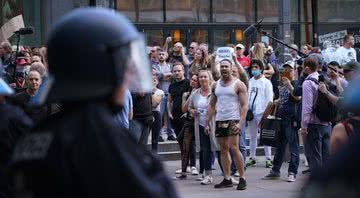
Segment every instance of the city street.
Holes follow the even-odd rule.
[[[199,181],[195,181],[198,176],[190,176],[185,180],[175,180],[174,182],[181,197],[186,198],[225,198],[240,197],[253,198],[257,197],[276,198],[284,198],[297,197],[302,187],[306,180],[308,175],[304,175],[300,172],[307,169],[303,164],[303,160],[301,160],[297,180],[293,183],[287,183],[287,171],[288,163],[284,163],[281,171],[281,179],[277,180],[266,181],[261,179],[264,175],[268,173],[270,169],[265,169],[265,162],[259,162],[257,166],[249,168],[246,172],[247,182],[248,186],[246,191],[237,191],[235,185],[233,188],[221,189],[214,189],[214,185],[215,184],[220,182],[223,178],[220,174],[220,170],[215,161],[216,169],[213,174],[214,175],[214,184],[208,186],[201,185]],[[180,161],[165,161],[165,167],[171,177],[175,176],[174,172],[180,167]],[[305,157],[302,154],[301,159]]]

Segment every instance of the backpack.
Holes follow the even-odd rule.
[[[331,122],[335,120],[336,119],[338,110],[336,106],[330,102],[330,101],[325,94],[324,94],[319,90],[316,98],[315,99],[313,109],[313,113],[323,122]],[[305,80],[310,80],[319,85],[318,79],[310,78]]]

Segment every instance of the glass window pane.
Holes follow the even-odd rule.
[[[258,13],[258,19],[264,18],[263,22],[277,22],[279,21],[278,17],[279,15],[278,11],[279,1],[277,0],[258,0],[257,2],[258,10],[257,15]]]
[[[213,21],[216,22],[254,22],[253,2],[252,0],[213,0]]]
[[[190,41],[192,42],[194,41],[200,43],[208,43],[208,31],[206,30],[191,30],[190,35]]]
[[[298,22],[298,8],[299,6],[298,1],[300,0],[293,0],[290,2],[291,6],[291,22]]]
[[[214,42],[213,40],[214,46],[214,51],[219,47],[223,47],[227,45],[228,44],[230,44],[230,39],[231,31],[229,30],[214,30]]]
[[[117,0],[117,4],[116,5],[118,10],[129,18],[131,21],[136,22],[163,22],[163,1],[161,0]]]
[[[360,19],[360,5],[359,0],[319,0],[318,3],[318,16],[319,22],[358,22]]]
[[[186,46],[186,40],[185,31],[180,29],[175,29],[177,30],[170,30],[169,33],[172,38],[172,42],[170,43],[169,47],[173,47],[173,45],[177,42],[181,42],[185,48]]]
[[[209,22],[210,10],[209,12],[210,4],[210,0],[166,0],[166,21],[169,22]]]
[[[163,46],[163,32],[160,28],[159,30],[144,30],[144,33],[146,37],[147,45],[150,46]]]

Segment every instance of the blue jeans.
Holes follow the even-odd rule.
[[[162,133],[159,135],[163,137],[166,133],[168,136],[173,135],[174,135],[174,131],[172,129],[171,123],[168,115],[167,114],[167,106],[168,96],[166,93],[162,99],[160,106],[160,115],[161,121],[164,117],[164,113],[166,113],[165,120],[166,118],[166,123],[167,127],[166,125],[167,130],[165,134],[163,133]]]
[[[241,129],[241,133],[239,137],[239,149],[242,155],[244,163],[244,165],[246,164],[246,158],[247,154],[246,147],[246,136],[245,132],[246,128],[246,122],[244,122]],[[231,172],[233,175],[237,171],[236,166],[234,162],[232,151],[230,149],[231,161],[232,159],[231,168]],[[244,168],[246,171],[246,167],[245,165]]]
[[[329,158],[330,154],[330,143],[331,125],[327,126],[314,124],[309,124],[308,127],[308,133],[306,137],[305,147],[306,151],[307,158],[309,163],[310,170],[314,170],[317,168],[319,168],[327,162]]]
[[[272,170],[276,173],[280,173],[280,171],[283,161],[287,144],[289,144],[290,156],[290,163],[288,169],[288,173],[292,173],[292,174],[296,175],[298,170],[299,164],[299,138],[297,132],[297,131],[293,126],[291,121],[289,120],[282,120],[280,123],[280,140],[274,156],[273,166]]]
[[[200,145],[200,149],[202,153],[202,158],[199,160],[202,160],[202,163],[205,170],[206,171],[212,170],[212,160],[214,157],[214,152],[211,151],[211,146],[210,139],[209,135],[206,135],[204,129],[205,128],[200,125],[199,126]]]

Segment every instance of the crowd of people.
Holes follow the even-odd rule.
[[[258,134],[263,126],[263,122],[270,114],[280,119],[279,141],[273,158],[270,146],[264,146],[265,156],[265,167],[271,170],[262,179],[276,179],[280,177],[280,169],[283,162],[287,145],[289,145],[290,161],[287,175],[289,182],[295,182],[300,161],[299,148],[299,137],[304,143],[306,160],[310,172],[326,164],[332,154],[337,152],[357,130],[360,119],[355,113],[341,111],[338,107],[344,97],[344,93],[348,85],[355,77],[356,73],[360,68],[354,48],[354,37],[346,34],[343,46],[337,48],[327,42],[323,49],[306,44],[299,49],[306,56],[300,56],[295,44],[282,55],[287,59],[281,63],[279,54],[268,44],[259,42],[247,47],[242,44],[228,44],[234,51],[232,58],[216,61],[216,53],[210,53],[206,43],[191,42],[187,50],[181,42],[173,42],[171,37],[166,38],[163,46],[150,46],[149,59],[152,70],[153,89],[151,93],[144,92],[134,93],[126,90],[123,108],[113,118],[118,124],[127,129],[137,143],[146,145],[151,132],[152,149],[156,154],[159,142],[170,141],[177,141],[181,152],[181,169],[176,171],[176,179],[186,179],[188,174],[201,175],[199,180],[202,185],[213,184],[212,170],[217,157],[224,179],[215,188],[231,187],[237,183],[237,190],[246,190],[245,170],[258,164],[256,153]],[[19,114],[22,123],[15,126],[19,131],[18,138],[25,131],[51,115],[61,111],[61,104],[46,104],[34,107],[30,100],[35,96],[44,80],[48,79],[46,47],[34,48],[20,46],[18,53],[14,53],[15,48],[8,42],[1,42],[0,49],[2,79],[14,90],[14,94],[7,92],[1,93],[0,100],[15,109],[21,108],[25,114]],[[250,155],[248,159],[246,153],[246,132],[250,138]],[[1,167],[5,167],[10,155],[2,155]],[[200,152],[199,166],[196,165],[196,152]],[[15,140],[6,148],[13,149]],[[233,178],[238,175],[239,181]]]
[[[322,48],[304,44],[300,49],[294,44],[282,54],[277,53],[272,47],[265,43],[256,43],[251,47],[246,48],[243,44],[229,44],[234,50],[232,58],[216,61],[216,52],[209,53],[207,43],[192,42],[186,50],[182,43],[174,41],[172,49],[168,46],[173,42],[171,37],[166,38],[164,46],[152,46],[149,55],[152,64],[154,84],[153,99],[159,96],[157,89],[162,89],[160,107],[160,117],[154,113],[156,127],[151,130],[160,137],[153,136],[152,145],[167,140],[177,140],[181,151],[181,169],[176,171],[176,179],[186,179],[188,174],[197,175],[201,173],[200,184],[207,185],[213,182],[212,170],[216,156],[225,179],[220,184],[216,184],[215,188],[229,187],[237,184],[239,190],[246,189],[245,169],[257,165],[256,153],[257,141],[265,119],[272,115],[280,119],[278,144],[273,158],[270,146],[264,146],[265,156],[265,167],[271,170],[262,179],[280,179],[280,169],[285,157],[287,145],[289,145],[290,163],[287,175],[289,182],[295,182],[300,161],[299,148],[299,139],[303,140],[306,159],[303,163],[310,168],[303,173],[313,171],[325,164],[330,157],[331,153],[335,153],[340,144],[344,144],[351,132],[345,133],[358,123],[356,116],[337,108],[344,96],[344,92],[356,73],[360,68],[354,46],[354,37],[350,34],[344,37],[344,45],[340,47],[326,42]],[[245,140],[246,132],[250,138],[250,155],[247,160]],[[199,170],[196,169],[195,153],[200,151]],[[241,177],[238,182],[233,176]]]

